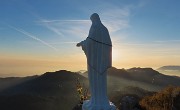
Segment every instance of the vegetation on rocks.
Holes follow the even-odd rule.
[[[180,110],[180,104],[179,106],[180,100],[180,87],[169,86],[167,87],[161,91],[156,93],[151,96],[145,96],[140,102],[141,107],[146,110],[175,110],[173,109],[178,110]]]

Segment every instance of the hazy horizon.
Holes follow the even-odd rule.
[[[45,69],[48,71],[42,70],[41,70],[37,72],[34,72],[30,73],[32,72],[27,73],[28,72],[24,71],[25,73],[0,73],[0,78],[15,77],[23,77],[37,75],[41,75],[47,72],[54,72],[62,70],[65,70],[73,72],[87,71],[87,69],[72,70],[65,69],[61,68],[63,69],[53,68],[53,69],[51,68],[49,69]],[[121,69],[128,69],[126,70],[133,68],[151,68],[165,75],[173,76],[177,76],[180,77],[180,70],[163,70],[165,71],[161,70],[158,70],[158,68],[146,67],[136,67],[122,68],[124,67],[120,68],[116,67],[114,68]],[[21,70],[22,72],[22,69]]]

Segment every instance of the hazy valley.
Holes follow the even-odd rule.
[[[77,104],[79,99],[78,94],[76,90],[76,82],[78,78],[84,88],[88,88],[87,72],[77,72],[77,73],[64,70],[54,72],[48,72],[38,76],[20,77],[16,77],[0,78],[0,105],[3,110],[32,110],[71,110]],[[180,86],[180,77],[170,76],[165,75],[158,72],[150,68],[132,68],[127,70],[123,69],[117,69],[113,67],[108,70],[108,95],[112,101],[116,104],[118,104],[121,97],[128,94],[134,95],[140,98],[160,90],[169,85]]]

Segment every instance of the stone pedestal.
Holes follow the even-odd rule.
[[[92,103],[88,100],[87,100],[85,101],[84,101],[82,106],[82,110],[116,110],[116,109],[115,105],[111,102],[107,103],[109,104],[105,104],[101,105],[103,104],[99,105],[96,105]]]

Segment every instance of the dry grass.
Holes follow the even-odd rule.
[[[140,102],[141,107],[147,110],[173,110],[174,104],[175,103],[174,100],[178,97],[180,96],[180,87],[170,86],[167,87],[161,91],[151,96],[147,96],[143,98]]]

